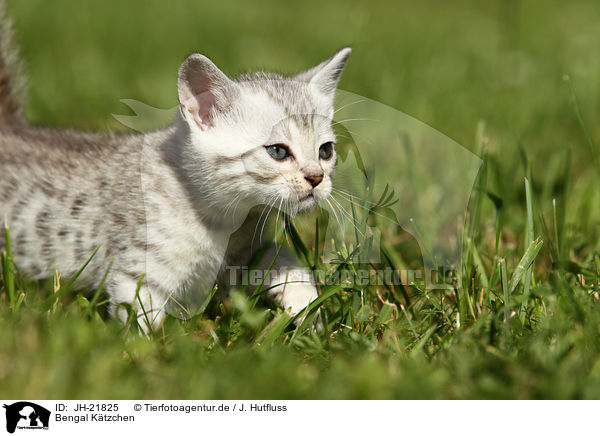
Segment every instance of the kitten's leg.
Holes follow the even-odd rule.
[[[291,315],[294,316],[299,313],[314,300],[318,297],[318,292],[313,280],[311,272],[306,268],[300,265],[294,256],[284,249],[280,250],[279,256],[268,273],[266,273],[277,251],[274,247],[270,247],[262,257],[259,265],[252,270],[261,272],[257,277],[253,275],[249,277],[253,280],[250,285],[256,287],[262,280],[265,274],[263,288],[269,288],[268,295],[272,298]],[[248,260],[244,258],[228,262],[218,284],[223,288],[227,289],[239,283],[240,277],[239,273]],[[320,327],[320,316],[318,313],[316,319],[317,327]],[[295,321],[297,326],[304,320],[304,316]]]
[[[278,303],[292,315],[298,314],[312,301],[318,297],[318,292],[313,280],[311,272],[306,268],[301,266],[295,256],[283,248],[279,254],[273,267],[265,279],[264,288],[271,288],[268,293]],[[260,234],[263,228],[259,227],[262,209],[260,207],[250,213],[243,225],[235,232],[230,237],[224,268],[224,272],[220,278],[219,282],[221,286],[228,288],[235,284],[237,277],[233,271],[240,271],[242,266],[248,264],[260,246]],[[276,254],[277,251],[273,243],[266,252],[262,255],[260,263],[255,269],[265,273]],[[296,324],[303,320],[299,319]]]
[[[120,319],[124,324],[128,321],[129,314],[126,306],[131,306],[137,315],[137,322],[142,330],[146,334],[155,329],[160,325],[165,316],[165,305],[166,301],[165,294],[159,286],[155,285],[149,280],[145,278],[137,296],[136,294],[139,278],[135,274],[122,273],[117,273],[113,279],[112,284],[108,290],[111,300],[111,314]]]
[[[316,287],[310,270],[300,265],[296,258],[288,250],[282,249],[265,281],[265,287],[270,288],[269,295],[293,316],[299,313],[315,299],[318,297],[318,292]],[[265,254],[262,263],[264,273],[277,253],[276,247],[271,247]],[[296,324],[300,324],[306,316],[299,318]]]

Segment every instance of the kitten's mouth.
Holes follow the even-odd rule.
[[[312,192],[298,200],[298,204],[301,209],[307,208],[313,205],[316,201],[313,193]]]

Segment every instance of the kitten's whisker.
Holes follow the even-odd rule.
[[[338,223],[339,228],[342,228],[342,225],[337,214],[337,213],[333,207],[329,199],[326,199],[326,201],[334,215],[337,223]]]
[[[352,135],[364,140],[369,146],[373,146],[374,145],[372,141],[373,140],[371,140],[360,134],[353,131],[346,127],[346,130]],[[379,120],[375,120],[373,121],[377,121]],[[355,138],[350,138],[353,139]]]
[[[398,221],[390,219],[390,218],[382,214],[375,211],[373,206],[370,208],[355,202],[354,204],[359,207],[367,211],[367,213],[375,215],[380,217],[394,224],[394,225],[398,225],[399,223]],[[342,199],[346,201],[350,201],[350,199],[348,198],[342,197]],[[331,198],[334,198],[332,194]],[[336,192],[336,194],[340,194],[338,193]]]
[[[237,211],[237,207],[238,207],[242,199],[243,195],[241,192],[237,197],[237,201],[236,199],[232,214],[235,215],[236,211]]]
[[[355,121],[381,121],[376,119],[362,118],[348,118],[350,119],[346,119],[334,122],[331,124],[332,126],[346,122]]]
[[[372,205],[372,207],[367,207],[357,202],[353,203],[355,204],[369,213],[380,217],[394,224],[394,225],[398,225],[400,223],[396,220],[391,219],[387,216],[382,214],[375,211],[376,208],[379,207],[386,208],[381,204],[372,202],[363,199],[361,200]],[[339,190],[335,190],[335,193],[341,195],[345,201],[350,201],[355,202],[353,201],[359,198],[352,195]],[[331,190],[334,191],[334,189]]]
[[[261,220],[265,212],[268,208],[272,207],[272,203],[276,202],[277,197],[275,194],[270,197],[268,197],[267,202],[263,208],[259,217],[256,224],[252,239],[251,248],[251,253],[253,250],[253,246],[258,228],[260,225]],[[267,215],[264,220],[263,227],[264,229],[264,222],[265,224],[268,217],[268,215]],[[269,208],[269,214],[270,212],[271,208],[270,210]],[[261,233],[262,235],[262,231],[261,229]]]
[[[242,197],[241,194],[240,196],[236,203],[233,211],[233,215],[235,215],[237,211],[237,207],[238,207],[241,201]]]
[[[272,203],[273,203],[269,208],[269,210],[263,222],[259,238],[259,242],[262,246],[262,238],[265,226],[272,210],[277,199],[277,196],[275,196],[275,197]]]
[[[362,100],[360,100],[349,103],[339,108],[334,111],[334,114],[340,111],[345,108],[359,103],[365,102],[368,100],[364,99]]]
[[[330,196],[330,199],[334,201],[334,203],[329,203],[332,208],[335,214],[336,209],[340,214],[342,214],[343,221],[348,218],[352,223],[352,218],[346,210],[342,207],[338,203],[333,196]],[[339,222],[341,230],[342,229],[344,225],[343,222]]]
[[[230,201],[223,213],[224,217],[226,217],[229,212],[234,204],[235,203],[237,209],[237,206],[241,200],[242,196],[242,193],[238,193],[231,202]],[[234,208],[232,216],[233,215],[235,215],[235,209]]]
[[[256,235],[256,231],[266,209],[268,208],[271,201],[272,197],[269,197],[265,203],[265,204],[257,220],[257,224],[253,235],[253,241]]]
[[[375,212],[375,208],[380,207],[385,208],[385,206],[379,203],[372,202],[367,200],[363,198],[357,197],[352,194],[346,193],[346,192],[331,188],[333,192],[334,190],[336,194],[341,195],[344,200],[354,202],[358,206],[376,215],[384,217],[386,216]],[[368,208],[355,200],[360,200],[372,206],[373,207]]]
[[[350,221],[354,229],[363,237],[365,237],[365,234],[356,226],[355,221],[355,217],[349,212],[339,203],[335,197],[331,196],[330,198],[337,204],[341,212],[343,212],[345,215]]]
[[[374,206],[381,206],[379,203],[373,202],[357,196],[352,193],[349,193],[332,187],[332,191],[345,197],[349,200],[354,201],[361,201],[365,203],[367,203]]]
[[[346,138],[352,140],[353,138],[349,136],[341,134],[337,133],[339,134],[336,134],[336,137],[341,137]]]

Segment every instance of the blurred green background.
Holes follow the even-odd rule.
[[[291,74],[320,62],[342,46],[350,45],[355,49],[339,87],[389,105],[427,123],[468,147],[472,144],[476,123],[482,119],[505,137],[519,138],[528,148],[568,147],[581,135],[569,106],[569,92],[561,76],[570,74],[588,120],[597,119],[600,69],[600,3],[593,1],[425,1],[421,2],[389,1],[366,2],[356,1],[288,1],[218,2],[187,0],[168,1],[146,0],[87,2],[72,0],[8,0],[30,75],[29,118],[36,122],[99,129],[117,126],[110,113],[124,113],[119,99],[132,98],[163,109],[176,105],[176,72],[181,62],[192,52],[204,53],[229,74],[264,68]],[[597,124],[590,124],[597,134]]]

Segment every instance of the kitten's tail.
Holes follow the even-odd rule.
[[[18,49],[14,43],[14,30],[13,23],[8,14],[6,0],[0,0],[0,125],[8,125],[12,126],[24,122],[23,110],[25,98],[25,82],[24,69]]]

